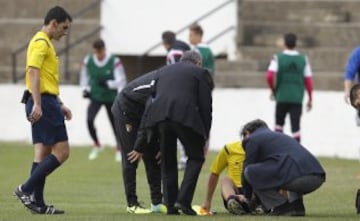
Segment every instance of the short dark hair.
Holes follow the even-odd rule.
[[[191,31],[201,36],[203,36],[203,30],[201,26],[198,24],[196,23],[190,26],[190,31]]]
[[[296,47],[297,37],[295,34],[291,33],[288,33],[284,35],[284,42],[286,47],[290,49],[292,49]]]
[[[162,34],[162,41],[167,44],[171,45],[175,42],[176,38],[176,34],[174,32],[170,31],[164,31]]]
[[[357,108],[354,103],[357,97],[357,93],[360,89],[360,84],[356,84],[352,86],[350,90],[349,96],[350,98],[350,102],[353,107],[357,109]]]
[[[56,7],[51,8],[47,13],[44,19],[44,25],[48,25],[50,22],[50,21],[54,19],[59,23],[66,22],[64,21],[68,20],[71,22],[72,22],[72,18],[67,11],[63,8],[59,6],[54,6]]]
[[[96,49],[101,49],[105,48],[105,44],[103,40],[101,39],[97,39],[93,44],[93,48]]]
[[[263,127],[268,128],[268,126],[265,121],[264,121],[260,119],[255,119],[245,124],[241,130],[240,135],[240,136],[244,137],[245,136],[247,132],[251,134],[259,128]]]

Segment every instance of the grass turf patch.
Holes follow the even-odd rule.
[[[91,147],[83,148],[72,148],[70,157],[65,164],[48,177],[45,192],[45,198],[46,202],[66,211],[65,215],[54,216],[44,215],[31,215],[13,195],[14,188],[28,178],[32,161],[33,150],[31,145],[23,143],[0,142],[0,220],[25,220],[29,221],[50,220],[107,220],[140,220],[155,221],[169,220],[169,216],[159,214],[137,215],[126,213],[126,203],[122,179],[121,164],[116,162],[114,158],[114,149],[109,148],[100,154],[99,158],[90,162],[87,157]],[[358,220],[354,205],[356,191],[359,186],[360,172],[360,165],[358,161],[352,160],[329,158],[319,158],[327,173],[327,180],[321,188],[313,193],[305,196],[304,201],[306,209],[306,218],[290,218],[296,220]],[[213,219],[217,221],[225,221],[242,219],[247,221],[258,220],[289,220],[289,217],[272,217],[250,216],[238,217],[230,214],[224,209],[218,185],[213,201],[212,207],[218,214],[211,217],[199,217],[195,219]],[[194,198],[193,204],[201,205],[204,200],[210,164],[216,153],[210,151],[200,175]],[[144,170],[143,163],[139,163],[137,179],[137,193],[139,198],[146,206],[150,207],[150,194]],[[195,218],[183,215],[170,218],[185,221]],[[184,176],[181,171],[178,176]]]

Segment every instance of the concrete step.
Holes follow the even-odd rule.
[[[327,22],[331,23],[346,22],[360,22],[360,16],[358,12],[360,11],[360,1],[354,0],[277,0],[242,0],[242,8],[240,9],[243,20],[274,21],[282,21],[286,20],[288,21],[312,23],[313,22]]]
[[[232,70],[234,71],[224,71],[216,72],[214,82],[215,80],[215,86],[218,87],[233,87],[240,88],[244,87],[255,88],[265,88],[266,86],[266,79],[264,73],[260,72],[255,72],[236,70]]]
[[[10,66],[0,66],[0,82],[3,83],[12,83],[12,67]]]
[[[343,72],[345,68],[348,58],[353,48],[349,47],[316,47],[314,48],[298,48],[299,51],[305,53],[308,57],[313,70],[314,71],[332,71]],[[239,50],[242,55],[243,59],[257,61],[258,63],[258,70],[265,71],[273,55],[274,54],[280,52],[280,49],[276,47],[258,47],[247,46],[239,48]]]
[[[258,62],[250,59],[246,60],[245,59],[238,61],[229,61],[225,59],[216,59],[215,62],[215,73],[225,71],[230,71],[235,70],[240,68],[246,70],[257,70],[258,68]]]
[[[23,40],[18,40],[14,41],[9,35],[2,35],[2,28],[0,23],[0,37],[2,40],[0,43],[0,54],[2,54],[2,59],[0,59],[0,66],[11,66],[12,60],[11,53],[28,42],[32,36],[39,29],[34,29],[33,31],[25,32],[24,29],[19,29],[24,31],[18,31],[17,39],[25,39]],[[96,34],[80,43],[73,48],[70,52],[69,63],[69,67],[73,69],[79,69],[83,58],[87,53],[92,53],[92,44],[95,40],[95,39],[99,38],[99,34]],[[93,24],[78,24],[74,23],[70,36],[70,43],[74,42],[77,39],[87,33],[93,30],[94,26]],[[26,50],[23,51],[17,55],[17,65],[21,67],[25,67],[26,55]],[[57,51],[58,51],[66,47],[65,41],[65,37],[59,41],[52,41]],[[60,68],[64,65],[64,60],[63,55],[60,58]],[[29,30],[29,25],[18,24],[14,26],[27,27]],[[15,29],[14,27],[14,32],[16,32]]]
[[[25,23],[18,23],[10,25],[4,23],[0,23],[0,37],[1,41],[0,43],[0,47],[10,47],[14,50],[23,45],[26,44],[35,33],[41,29],[41,23],[38,23],[37,25]],[[81,20],[84,22],[73,22],[70,32],[70,38],[74,40],[93,30],[100,25],[99,24],[98,21],[92,20]],[[64,38],[59,41],[59,44],[63,44]],[[14,35],[8,33],[16,33],[16,39]],[[56,44],[56,41],[52,41]]]
[[[312,23],[298,23],[285,21],[281,22],[268,21],[264,22],[254,21],[243,21],[243,44],[245,45],[274,46],[277,39],[282,38],[283,34],[287,32],[292,32],[298,35],[299,41],[299,45],[309,47],[318,46],[323,47],[327,46],[336,47],[353,47],[359,44],[358,34],[360,33],[360,22],[354,23],[346,23],[332,24],[316,22]]]
[[[10,1],[6,0],[0,0],[1,9],[0,18],[43,18],[48,10],[56,5],[63,6],[71,15],[83,8],[90,3],[94,2],[94,0],[55,0],[51,1],[37,0],[30,0],[32,1],[24,0],[14,0]],[[98,6],[84,14],[82,18],[86,17],[87,18],[100,18],[100,7]]]
[[[80,68],[84,57],[88,54],[93,52],[92,47],[92,43],[100,36],[94,36],[77,45],[70,51],[68,59],[68,65],[70,72],[67,74],[72,83],[74,79],[78,79]],[[7,79],[11,79],[12,77],[11,54],[11,50],[8,49],[8,51],[5,51],[3,56],[0,63],[0,68],[2,67],[10,71],[8,71],[1,74]],[[26,50],[17,56],[17,71],[19,74],[24,72],[25,67],[26,55]],[[62,77],[65,78],[65,54],[59,56],[60,64],[60,69]],[[63,39],[59,42],[54,42],[57,49],[62,49],[65,45]],[[0,47],[0,54],[4,48]]]
[[[22,46],[27,44],[31,37],[41,28],[45,14],[49,9],[55,5],[62,6],[72,15],[92,3],[96,2],[96,0],[56,0],[52,1],[34,0],[30,1],[26,0],[13,0],[15,1],[0,0],[1,9],[0,18],[0,54],[2,55],[0,61],[0,70],[1,82],[12,80],[11,52]],[[95,39],[99,37],[99,33],[76,46],[70,51],[70,55],[68,61],[68,73],[65,74],[65,60],[64,56],[60,56],[61,81],[67,82],[66,75],[70,82],[75,82],[78,78],[78,74],[83,57],[88,53],[92,53],[92,44]],[[70,43],[82,36],[92,31],[100,25],[100,4],[94,4],[96,6],[79,17],[73,19],[70,35]],[[18,55],[17,64],[17,69],[20,74],[24,72],[26,57],[26,49]],[[64,37],[59,42],[53,41],[55,47],[58,51],[66,46]]]
[[[217,72],[215,76],[215,83],[216,87],[226,87],[247,88],[267,88],[266,76],[264,72],[252,71],[242,71],[244,70],[239,70],[225,71]],[[314,89],[319,90],[343,90],[343,76],[341,72],[321,72],[313,75]]]

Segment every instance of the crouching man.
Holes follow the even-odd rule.
[[[320,187],[325,181],[325,172],[317,159],[296,140],[286,135],[271,131],[264,121],[258,119],[248,122],[241,131],[241,135],[243,138],[243,145],[246,155],[243,167],[242,181],[243,183],[243,190],[246,198],[250,198],[253,192],[259,198],[262,204],[269,213],[267,215],[282,216],[305,216],[305,208],[303,202],[303,195],[312,192]],[[283,194],[281,190],[286,190],[288,194]]]

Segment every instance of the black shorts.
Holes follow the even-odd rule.
[[[55,95],[42,94],[41,96],[42,116],[39,120],[31,125],[32,133],[32,138],[33,144],[42,143],[47,146],[56,144],[56,143],[69,140],[68,139],[66,128],[64,120],[64,115],[61,110],[60,105]],[[33,105],[33,100],[31,97],[27,102],[25,108],[27,118],[32,111]]]
[[[299,131],[300,129],[300,120],[302,113],[302,105],[303,104],[299,103],[279,102],[277,103],[276,104],[275,117],[276,125],[283,126],[284,126],[286,115],[289,114],[290,116],[291,127],[291,131],[294,133]]]

